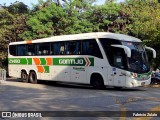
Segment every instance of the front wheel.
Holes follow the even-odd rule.
[[[92,84],[93,88],[98,89],[104,89],[105,88],[103,78],[99,75],[93,75],[91,78],[91,86]]]
[[[33,71],[31,71],[29,75],[29,79],[31,83],[36,84],[37,84],[37,76],[35,72]]]

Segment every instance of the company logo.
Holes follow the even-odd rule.
[[[53,65],[70,66],[94,66],[94,58],[90,58],[86,57],[84,58],[53,58]]]
[[[82,64],[83,64],[84,60],[83,62],[83,59],[59,59],[59,64],[73,64],[71,65],[75,64],[73,65]]]

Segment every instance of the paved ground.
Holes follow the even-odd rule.
[[[143,87],[128,89],[117,90],[113,88],[107,88],[104,90],[96,90],[89,86],[75,85],[63,83],[54,84],[54,83],[33,84],[20,82],[16,82],[18,80],[10,79],[4,83],[0,84],[0,111],[76,111],[94,111],[87,117],[82,119],[91,119],[95,120],[108,119],[126,120],[125,116],[129,116],[134,113],[128,111],[134,111],[141,114],[141,111],[147,111],[150,113],[160,111],[160,88],[153,88]],[[152,119],[156,120],[160,119],[160,117],[146,117],[144,118],[140,117],[133,118],[135,117],[127,117],[127,119],[134,120],[148,119]],[[95,111],[109,111],[105,114],[109,114],[112,116],[116,116],[117,113],[119,117],[113,118],[106,118],[103,112],[95,113]],[[46,120],[47,119],[62,119],[66,120],[66,117],[58,117],[54,118],[44,117],[46,118],[40,118]],[[83,118],[69,116],[67,119],[76,119],[80,120]],[[97,114],[102,114],[96,117],[91,117]],[[76,115],[76,113],[70,113],[72,114]],[[116,112],[110,112],[112,111],[118,111]]]

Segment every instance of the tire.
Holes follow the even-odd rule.
[[[21,77],[22,81],[28,83],[28,73],[27,75],[26,71],[22,71],[21,73]]]
[[[31,83],[36,84],[37,84],[37,76],[35,72],[33,71],[31,71],[29,75],[29,79]]]
[[[105,88],[103,78],[102,79],[101,75],[92,75],[91,80],[91,86],[92,84],[93,88],[98,89],[104,89]]]

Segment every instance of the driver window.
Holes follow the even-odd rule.
[[[111,60],[111,64],[114,66],[124,69],[125,67],[125,53],[123,49],[114,47],[111,47],[110,49],[111,53],[110,51],[111,58],[110,56]]]

